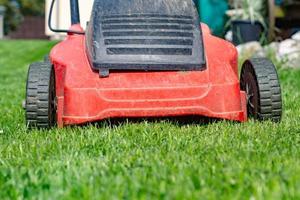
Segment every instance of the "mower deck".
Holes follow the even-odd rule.
[[[59,126],[71,124],[82,124],[88,122],[97,121],[108,118],[131,117],[153,117],[176,116],[187,116],[191,115],[211,117],[239,121],[247,121],[246,100],[245,93],[240,91],[240,85],[237,73],[236,51],[234,46],[222,40],[207,34],[204,38],[204,42],[206,49],[207,58],[215,58],[207,61],[207,70],[201,71],[191,71],[153,72],[112,71],[109,77],[105,78],[100,78],[98,73],[93,71],[90,65],[85,50],[85,37],[78,35],[72,35],[66,40],[60,43],[52,50],[50,58],[55,67],[56,81],[57,105],[57,119]],[[63,50],[73,48],[72,52],[65,51]],[[203,25],[204,29],[208,33],[208,28]],[[213,47],[220,47],[217,49]]]

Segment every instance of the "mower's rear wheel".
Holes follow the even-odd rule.
[[[245,61],[242,67],[241,78],[241,90],[245,91],[247,95],[247,105],[248,117],[256,119],[261,121],[266,120],[270,120],[276,122],[280,122],[282,115],[282,102],[281,89],[277,71],[275,67],[272,62],[265,58],[256,58]]]
[[[28,128],[43,128],[47,129],[50,128],[56,124],[56,100],[55,83],[55,79],[54,70],[52,66],[49,62],[40,62],[31,64],[29,68],[28,75],[26,90],[26,121]]]

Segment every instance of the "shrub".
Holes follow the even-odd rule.
[[[0,0],[0,5],[2,5],[6,7],[5,20],[4,25],[4,29],[6,34],[10,31],[12,31],[16,29],[21,22],[23,18],[23,16],[44,16],[45,12],[45,7],[44,9],[45,1],[43,0]]]
[[[44,16],[45,12],[44,13],[45,9],[44,7],[45,5],[45,0],[20,0],[21,12],[24,16]]]
[[[19,5],[17,1],[4,0],[0,0],[0,5],[3,5],[6,9],[4,20],[4,30],[6,34],[10,31],[13,30],[15,30],[21,21],[22,20],[22,16],[21,14]]]

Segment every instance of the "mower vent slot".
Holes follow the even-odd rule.
[[[103,36],[106,37],[128,37],[133,36],[131,37],[137,36],[152,37],[152,36],[171,37],[186,37],[193,38],[193,32],[183,31],[144,31],[119,31],[113,30],[115,31],[103,32]]]
[[[103,30],[107,30],[124,29],[146,29],[150,30],[155,29],[164,29],[168,30],[171,29],[178,30],[176,29],[183,30],[189,30],[189,31],[193,30],[193,26],[191,25],[170,24],[169,23],[163,24],[137,24],[131,23],[133,24],[117,24],[103,25],[102,28]]]
[[[112,24],[116,24],[133,23],[164,23],[181,24],[188,24],[193,25],[193,21],[192,20],[180,19],[164,19],[156,18],[148,19],[150,18],[138,19],[134,19],[126,18],[128,19],[123,19],[119,18],[121,19],[109,19],[103,20],[103,23],[101,23],[105,25]]]
[[[102,16],[102,19],[107,19],[122,18],[120,19],[129,18],[159,18],[163,18],[163,19],[167,18],[184,19],[188,19],[193,20],[193,16],[179,15],[170,15],[154,14],[130,14],[128,15],[106,15]]]
[[[107,51],[108,54],[111,55],[115,54],[120,55],[192,55],[192,49],[190,48],[108,48]]]
[[[158,44],[167,45],[193,45],[193,40],[191,39],[105,39],[105,45],[121,45],[125,44],[136,45],[160,45]]]

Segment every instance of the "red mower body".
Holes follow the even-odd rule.
[[[200,71],[112,71],[108,77],[104,78],[99,77],[99,73],[93,70],[89,62],[86,45],[86,40],[84,35],[69,34],[66,39],[55,46],[52,50],[50,56],[51,63],[54,65],[56,82],[57,116],[57,122],[60,127],[67,125],[88,123],[110,118],[154,117],[199,116],[238,121],[243,122],[247,120],[247,114],[246,97],[245,92],[241,91],[238,73],[238,65],[237,50],[231,43],[211,35],[209,28],[206,25],[202,24],[204,46],[206,59],[206,70]],[[81,30],[80,26],[76,25],[71,28],[74,30]]]

